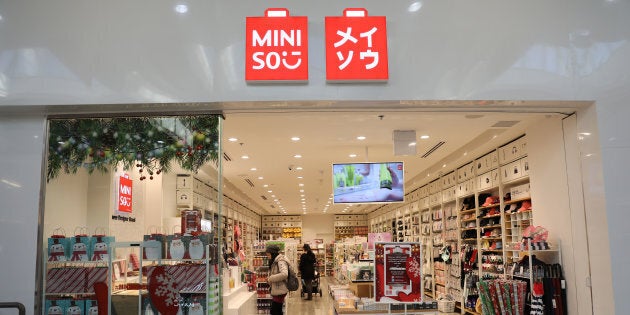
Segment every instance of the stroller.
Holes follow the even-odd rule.
[[[322,291],[320,285],[320,276],[319,272],[315,269],[314,275],[314,279],[312,280],[311,287],[311,291],[313,295],[317,295],[319,293],[320,297],[322,297]],[[301,290],[301,297],[304,297],[305,293],[306,295],[307,293],[305,290],[305,283],[304,279],[301,279],[301,285],[302,283]]]

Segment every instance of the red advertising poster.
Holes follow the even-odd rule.
[[[308,51],[307,16],[289,16],[289,11],[284,8],[270,8],[265,11],[265,17],[246,17],[246,35],[245,54],[246,58],[245,76],[246,82],[271,82],[308,81]]]
[[[417,303],[422,302],[422,297],[421,290],[422,286],[421,265],[421,248],[419,243],[394,243],[376,242],[375,245],[375,301],[386,303]]]
[[[119,177],[118,186],[117,207],[117,211],[128,214],[132,213],[132,181],[127,174]]]
[[[363,8],[349,8],[344,10],[342,17],[325,17],[326,76],[327,81],[388,81],[388,62],[386,16],[368,16],[367,10]]]

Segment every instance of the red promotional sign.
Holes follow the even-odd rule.
[[[342,17],[325,17],[326,76],[328,81],[386,81],[388,77],[388,66],[386,16],[372,16],[368,17],[366,8],[349,8],[344,10]]]
[[[281,8],[270,8],[265,11],[265,17],[246,17],[246,59],[245,80],[251,82],[257,82],[308,81],[308,51],[307,16],[291,17],[287,9]]]
[[[118,211],[125,213],[132,213],[132,180],[128,178],[128,175],[124,175],[119,177],[117,208]]]

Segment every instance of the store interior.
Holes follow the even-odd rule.
[[[269,242],[279,242],[296,267],[304,243],[310,244],[318,258],[319,273],[326,278],[324,292],[333,297],[335,311],[381,310],[374,300],[375,288],[374,252],[367,247],[369,233],[390,234],[390,242],[422,244],[421,298],[432,311],[453,305],[452,312],[478,314],[483,307],[481,287],[470,283],[497,278],[515,282],[519,276],[531,294],[536,272],[526,276],[531,257],[562,268],[563,289],[560,299],[564,314],[575,307],[580,292],[574,281],[589,262],[572,258],[586,252],[585,245],[577,241],[586,232],[579,229],[579,213],[572,212],[570,202],[577,194],[570,189],[569,173],[578,172],[566,150],[578,140],[565,136],[577,122],[571,113],[493,111],[458,112],[402,111],[316,111],[224,113],[214,133],[220,140],[217,158],[192,171],[174,162],[160,174],[145,163],[117,164],[104,172],[78,167],[76,173],[61,173],[47,182],[45,194],[44,237],[46,264],[44,310],[53,305],[81,305],[86,312],[97,294],[85,284],[83,288],[46,290],[59,278],[50,277],[51,271],[83,269],[85,279],[94,268],[107,268],[109,288],[105,295],[119,314],[122,308],[149,315],[159,307],[152,296],[143,296],[143,290],[152,291],[148,279],[159,270],[171,275],[182,271],[173,267],[183,262],[186,266],[182,279],[191,279],[192,265],[200,264],[199,283],[188,281],[179,298],[184,312],[222,310],[224,314],[266,311],[258,281],[265,276],[257,271],[267,264],[261,252]],[[402,163],[404,201],[392,202],[382,198],[369,202],[335,200],[333,193],[336,188],[333,164],[385,163]],[[93,235],[111,236],[111,254],[99,264],[73,265],[71,248],[82,240],[75,235],[85,235],[88,246],[95,242]],[[171,245],[183,238],[188,250],[195,237],[207,247],[200,257],[171,258]],[[132,213],[119,210],[121,176],[133,180]],[[67,261],[50,263],[51,236],[60,235],[67,240]],[[190,127],[184,136],[172,130],[179,138],[204,141],[211,135]],[[159,260],[146,256],[155,248],[144,245],[157,241],[162,244]],[[120,137],[151,139],[153,135],[138,135],[121,131]],[[56,140],[59,154],[65,150],[61,141]],[[515,262],[527,264],[525,271]],[[388,311],[399,310],[388,303]],[[197,236],[208,232],[207,240]],[[508,168],[513,174],[501,173]]]

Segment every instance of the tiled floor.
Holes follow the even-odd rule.
[[[300,291],[292,292],[286,300],[286,315],[334,315],[333,305],[333,301],[327,289],[328,285],[328,281],[324,276],[321,280],[320,287],[322,290],[322,296],[316,295],[313,296],[313,300],[304,300],[300,295]],[[438,313],[441,315],[454,315],[460,313]]]

